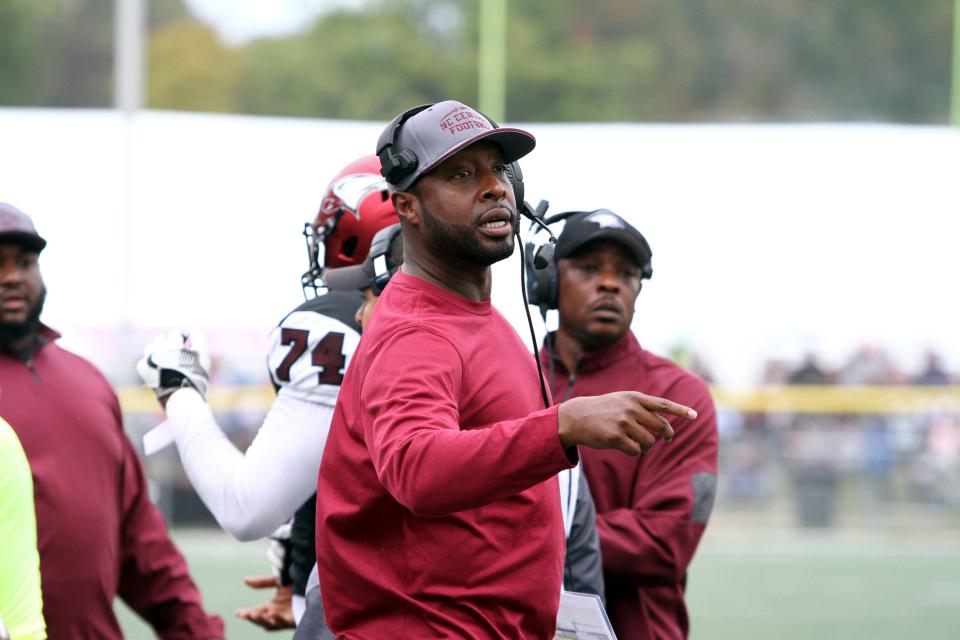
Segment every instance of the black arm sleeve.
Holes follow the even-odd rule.
[[[596,514],[594,502],[585,475],[581,474],[573,521],[568,539],[565,560],[563,585],[566,590],[575,592],[595,594],[605,601],[605,595],[599,539],[596,527]]]
[[[316,562],[315,547],[316,493],[295,512],[291,529],[290,548],[291,559],[289,573],[293,587],[293,592],[298,595],[304,595],[309,575]]]

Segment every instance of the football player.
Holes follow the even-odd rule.
[[[361,264],[324,269],[322,276],[324,285],[332,292],[362,293],[362,304],[355,310],[355,320],[362,330],[370,322],[377,300],[392,276],[399,268],[403,259],[403,247],[400,223],[396,223],[382,229],[374,236],[366,260]],[[318,575],[315,562],[305,589],[305,612],[299,621],[294,639],[330,640],[334,637],[325,624],[324,611],[319,588]],[[297,548],[304,544],[313,544],[314,537],[308,538],[304,543],[304,537],[314,535],[315,523],[315,510],[310,512],[312,519],[309,527],[300,520],[308,514],[305,508],[297,513],[294,523],[296,529],[292,537],[293,547]]]
[[[273,601],[252,610],[240,610],[236,614],[268,629],[289,628],[302,609],[302,594],[314,559],[313,516],[318,469],[341,381],[360,337],[355,315],[364,298],[360,292],[320,292],[322,269],[362,264],[377,231],[398,221],[376,156],[366,156],[347,165],[330,183],[315,220],[305,226],[310,268],[301,276],[307,301],[286,315],[271,334],[267,368],[278,394],[247,452],[240,452],[223,433],[204,397],[209,383],[209,356],[201,336],[171,331],[149,344],[136,368],[147,385],[155,391],[166,411],[167,420],[188,478],[219,524],[235,538],[244,541],[263,538],[291,519],[291,515],[300,508],[292,527],[310,527],[292,538],[303,542],[277,555],[277,564],[284,564],[292,584],[284,584],[286,576],[246,580],[253,587],[279,586]],[[293,616],[289,607],[293,595]]]

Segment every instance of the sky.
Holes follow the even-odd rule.
[[[643,345],[661,354],[682,342],[702,354],[719,381],[739,387],[757,383],[765,358],[800,359],[808,350],[819,353],[827,366],[838,366],[865,342],[889,349],[908,371],[915,371],[928,347],[942,352],[951,371],[960,371],[960,308],[951,278],[960,270],[960,215],[955,172],[960,163],[960,131],[947,128],[880,125],[613,125],[519,123],[537,136],[538,146],[522,163],[529,201],[550,200],[550,213],[608,207],[635,223],[652,245],[654,274],[640,295],[633,327]],[[269,329],[303,299],[298,280],[307,262],[301,230],[314,215],[329,180],[345,163],[368,152],[382,129],[379,123],[150,112],[128,119],[111,111],[0,110],[2,198],[30,213],[50,245],[41,258],[50,293],[44,317],[69,337],[98,332],[113,351],[118,329],[134,327],[139,341],[171,327],[199,326],[212,332],[213,351],[248,358],[260,372]],[[493,301],[527,342],[528,334],[520,294],[518,253],[494,267]]]
[[[215,28],[224,40],[231,43],[240,43],[259,36],[274,36],[292,32],[302,28],[309,23],[311,19],[320,14],[337,8],[361,5],[365,0],[186,0],[187,4],[197,16]]]

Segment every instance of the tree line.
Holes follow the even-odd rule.
[[[725,122],[736,121],[888,121],[912,123],[945,123],[949,115],[953,0],[606,0],[560,0],[553,2],[509,1],[506,118],[517,121]],[[182,0],[149,0],[147,108],[288,116],[385,120],[411,105],[451,97],[477,103],[478,0],[369,0],[357,9],[340,9],[322,14],[298,33],[226,45],[213,29],[192,15]],[[1,0],[0,5],[0,106],[107,107],[112,104],[113,3],[105,0]]]

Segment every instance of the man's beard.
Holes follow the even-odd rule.
[[[432,215],[421,200],[421,215],[430,236],[430,241],[433,246],[458,257],[468,262],[487,267],[512,255],[514,247],[514,242],[512,233],[504,242],[491,246],[486,246],[474,234],[470,227],[452,224]],[[511,223],[512,231],[516,230]]]
[[[13,324],[0,321],[0,345],[7,346],[19,341],[26,337],[36,333],[46,296],[46,288],[44,287],[37,302],[26,319],[22,322]]]

